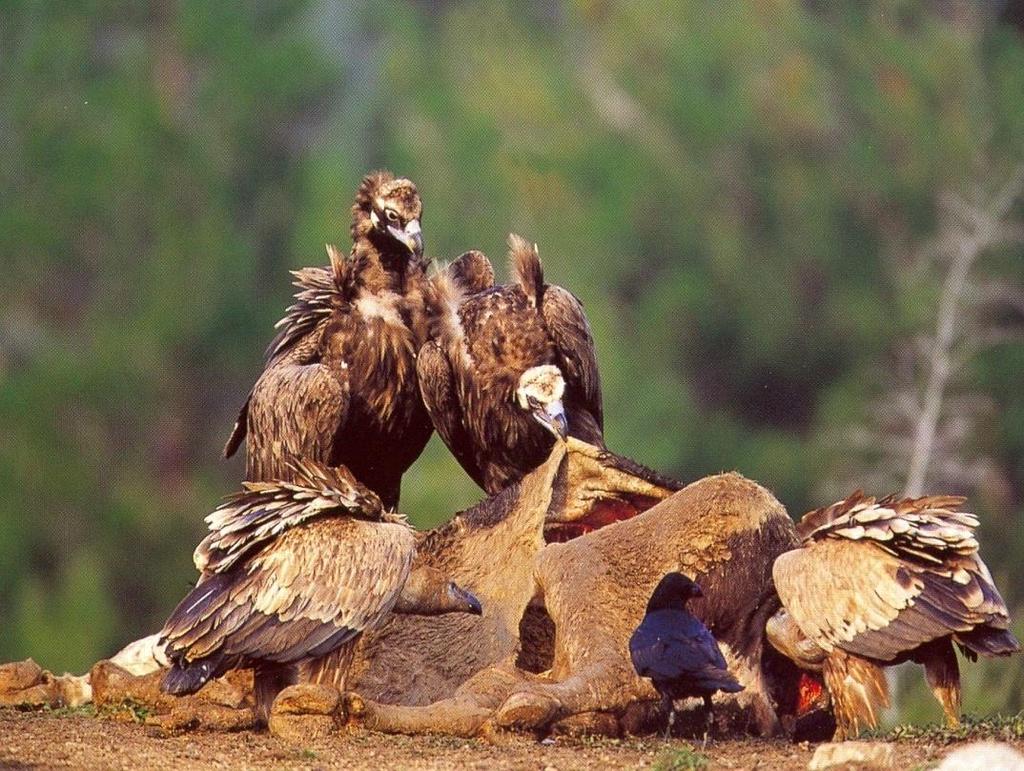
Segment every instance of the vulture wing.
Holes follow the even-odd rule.
[[[208,573],[174,611],[162,631],[171,660],[190,662],[213,658],[226,663],[220,672],[244,658],[286,663],[324,655],[381,620],[395,604],[410,570],[416,543],[412,532],[405,524],[372,522],[350,518],[332,518],[289,529],[237,569],[221,573]]]
[[[467,432],[462,420],[463,410],[459,399],[455,377],[448,359],[437,342],[428,342],[420,350],[417,357],[417,374],[421,396],[435,428],[442,439],[462,467],[479,486],[484,487],[484,478],[475,458],[473,440]]]
[[[386,512],[376,494],[356,481],[344,467],[331,468],[292,457],[287,462],[293,482],[244,482],[242,491],[231,496],[206,518],[210,533],[199,545],[194,554],[195,568],[206,573],[224,573],[274,540],[284,532],[316,518],[345,515],[371,520],[402,522],[401,515]]]
[[[344,469],[330,469],[302,461],[291,461],[296,483],[250,483],[207,518],[212,531],[196,550],[195,561],[202,574],[198,584],[173,612],[162,631],[171,660],[194,662],[212,657],[227,669],[243,657],[285,663],[325,654],[381,619],[393,606],[408,575],[415,548],[415,536],[400,515],[386,513],[375,495],[357,483]]]
[[[596,422],[596,436],[589,436],[573,433],[578,437],[603,446],[603,409],[599,371],[593,339],[582,305],[576,297],[562,287],[550,285],[544,289],[541,310],[545,323],[558,351],[559,365],[565,377],[571,400],[585,408]]]
[[[843,502],[809,513],[797,528],[806,541],[804,547],[779,556],[772,571],[780,598],[802,631],[826,651],[836,647],[874,660],[889,661],[931,640],[951,634],[967,646],[988,654],[984,640],[974,641],[979,624],[1005,631],[1009,624],[1008,611],[978,553],[973,530],[978,520],[971,514],[955,510],[963,499],[947,497],[875,501],[858,493]]]
[[[345,276],[348,264],[342,254],[334,246],[327,246],[330,266],[293,270],[296,301],[287,308],[285,316],[276,325],[278,332],[265,351],[266,369],[243,404],[224,450],[225,458],[232,457],[247,434],[251,433],[250,442],[258,446],[248,452],[247,475],[253,479],[273,478],[275,469],[282,464],[281,457],[263,445],[277,439],[289,445],[286,451],[326,460],[325,456],[299,452],[304,447],[291,447],[297,443],[296,428],[300,433],[306,421],[298,421],[290,408],[283,438],[274,433],[266,433],[275,415],[273,407],[279,395],[284,394],[295,384],[303,393],[293,398],[291,407],[303,405],[302,395],[332,406],[340,401],[342,416],[347,405],[347,384],[319,368],[303,371],[283,371],[287,366],[313,365],[326,322],[334,311],[345,304],[339,288]],[[310,424],[320,428],[334,417],[315,406]],[[325,435],[318,430],[311,441],[325,441]],[[327,438],[331,439],[341,422],[332,425]]]
[[[318,343],[318,336],[308,338],[302,345],[273,362],[261,376],[254,387],[244,410],[248,428],[247,478],[255,480],[288,479],[291,473],[286,463],[290,457],[301,457],[327,463],[336,438],[344,425],[349,403],[349,384],[344,370],[330,369],[315,361],[305,363],[303,354]]]

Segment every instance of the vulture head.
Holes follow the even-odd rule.
[[[409,179],[395,177],[388,171],[376,171],[364,177],[357,192],[352,211],[351,235],[354,243],[367,238],[383,253],[399,255],[408,259],[420,259],[424,253],[421,228],[422,204],[417,188]]]
[[[423,566],[412,571],[404,584],[401,594],[394,608],[394,612],[415,615],[440,615],[450,613],[467,613],[475,615],[483,615],[481,602],[471,593],[449,579],[447,574],[435,567]]]
[[[686,575],[678,572],[672,572],[667,574],[660,580],[649,601],[646,609],[648,613],[663,609],[682,609],[690,599],[697,598],[704,596],[700,586]]]
[[[516,400],[521,408],[531,413],[536,420],[558,438],[563,440],[567,437],[568,424],[562,401],[565,389],[565,383],[559,368],[553,365],[543,365],[529,368],[521,375],[515,392]]]

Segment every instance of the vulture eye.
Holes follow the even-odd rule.
[[[385,216],[388,222],[394,223],[399,221],[399,217],[396,211],[392,209],[385,209]]]

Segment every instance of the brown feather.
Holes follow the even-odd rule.
[[[888,688],[883,669],[865,660],[837,650],[826,659],[823,665],[823,677],[832,698],[837,726],[835,740],[840,741],[855,737],[862,728],[876,728],[882,711],[889,706]]]
[[[542,301],[544,286],[544,277],[543,270],[536,245],[515,234],[510,234],[508,238],[509,252],[510,272],[528,300],[534,307],[539,308]]]
[[[802,633],[827,652],[836,670],[832,682],[837,688],[848,659],[883,664],[920,660],[933,669],[929,677],[942,682],[934,688],[950,721],[959,698],[946,654],[954,640],[973,653],[1004,656],[1019,649],[1019,644],[1009,631],[1009,612],[979,554],[975,530],[979,522],[973,514],[958,510],[965,500],[955,496],[888,497],[877,500],[858,491],[846,499],[806,514],[797,527],[804,545],[777,557],[772,574],[781,601]],[[853,695],[842,705],[837,697],[837,713],[853,731],[863,717]]]
[[[445,272],[449,273],[466,294],[474,294],[490,288],[495,284],[495,275],[493,267],[488,259],[481,251],[471,250],[462,254],[445,268]]]

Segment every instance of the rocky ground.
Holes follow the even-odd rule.
[[[307,742],[289,743],[249,729],[231,732],[195,732],[167,735],[162,729],[146,724],[146,715],[128,709],[97,714],[89,707],[76,710],[0,710],[0,767],[71,768],[282,768],[293,769],[343,767],[353,769],[578,769],[615,768],[806,769],[816,748],[777,741],[744,740],[716,742],[703,750],[679,739],[668,742],[659,739],[597,740],[559,738],[551,743],[521,737],[500,737],[491,741],[382,735],[368,732],[340,733]],[[1012,720],[972,725],[961,732],[902,730],[883,738],[891,745],[896,768],[929,768],[955,748],[979,737],[999,738],[1024,749],[1024,717]]]

